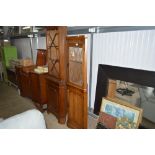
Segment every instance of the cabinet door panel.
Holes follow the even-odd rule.
[[[69,95],[69,103],[73,103],[71,104],[69,104],[69,112],[68,119],[72,121],[70,122],[75,125],[76,125],[76,128],[80,128],[82,126],[83,122],[83,115],[81,115],[81,112],[83,108],[83,97],[82,93],[79,92],[75,90],[70,90],[68,91]]]
[[[32,96],[32,100],[39,103],[40,99],[40,95],[39,90],[40,92],[39,82],[38,75],[34,73],[30,73],[31,85]]]
[[[47,87],[46,80],[47,74],[43,74],[39,76],[40,92],[41,98],[40,103],[43,104],[47,104]]]
[[[81,89],[77,88],[75,88],[72,86],[68,86],[68,104],[69,102],[68,109],[68,121],[67,123],[69,127],[74,128],[87,128],[87,104],[84,103],[87,103],[87,93]]]
[[[30,77],[29,73],[22,72],[21,75],[21,83],[22,87],[21,85],[22,89],[21,94],[23,97],[27,97],[31,98],[31,92],[30,81]]]
[[[59,100],[59,92],[58,87],[57,87],[53,85],[49,84],[48,87],[48,111],[52,112],[57,115],[58,115],[58,111],[59,107],[58,108],[59,104],[58,106]]]

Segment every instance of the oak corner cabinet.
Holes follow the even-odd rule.
[[[67,110],[66,101],[66,70],[67,66],[66,61],[66,41],[67,31],[67,27],[63,26],[48,26],[46,30],[46,34],[47,54],[48,68],[49,74],[47,78],[47,99],[48,97],[47,111],[53,113],[57,118],[59,123],[64,124],[66,121],[66,108]]]
[[[73,128],[83,129],[87,128],[87,122],[88,116],[87,107],[88,109],[87,100],[87,75],[86,60],[85,41],[85,36],[74,36],[70,37],[67,37],[67,59],[68,63],[67,72],[68,77],[67,80],[67,94],[68,114],[68,118],[67,123],[68,127]]]

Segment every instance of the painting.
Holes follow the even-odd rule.
[[[144,113],[143,114],[143,120],[144,120],[141,125],[147,128],[155,128],[154,126],[155,124],[155,104],[155,87],[150,87],[138,84],[131,82],[124,81],[120,80],[112,79],[108,79],[107,97],[110,98],[118,98],[118,99],[129,103],[133,105],[142,109],[143,109]],[[134,114],[130,113],[130,114],[126,112],[125,116],[126,115],[130,115],[130,120],[133,120],[134,116]],[[153,123],[147,123],[147,121],[151,121]]]
[[[102,123],[106,128],[110,129],[114,129],[116,126],[116,124],[117,118],[104,112],[100,112],[99,116],[98,123]]]
[[[112,116],[117,118],[118,122],[119,123],[115,123],[121,125],[123,124],[127,126],[129,125],[131,126],[132,124],[133,128],[138,128],[139,124],[141,123],[142,117],[142,109],[135,106],[127,102],[125,102],[115,98],[111,99],[112,98],[103,98],[102,101],[102,103],[100,111],[108,114]],[[121,120],[122,120],[122,123],[124,120],[124,123],[120,124]],[[129,124],[126,124],[127,123]]]
[[[135,129],[136,127],[136,123],[135,123],[131,121],[127,118],[123,117],[125,118],[117,118],[117,121],[115,127],[117,129]]]

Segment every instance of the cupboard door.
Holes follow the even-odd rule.
[[[40,102],[40,87],[39,80],[38,76],[39,78],[38,74],[31,72],[30,74],[31,86],[32,96],[32,100],[38,103]]]
[[[40,92],[40,104],[47,104],[47,89],[46,78],[48,74],[40,74],[39,77]]]
[[[52,83],[48,83],[48,88],[47,93],[48,91],[47,95],[48,93],[48,112],[52,112],[53,113],[57,116],[58,116],[59,104],[59,90],[57,86],[55,85],[50,84]]]
[[[22,84],[21,88],[22,86],[21,96],[26,97],[32,98],[31,97],[31,88],[30,81],[30,77],[29,73],[23,72],[22,70],[21,77],[21,86]]]
[[[51,26],[53,27],[48,27],[46,33],[46,38],[47,52],[47,56],[48,66],[49,74],[50,76],[60,80],[66,80],[66,41],[67,31],[67,27],[63,26]]]
[[[85,103],[86,98],[87,100],[87,96],[86,91],[85,93],[82,89],[80,90],[81,89],[76,89],[72,86],[68,86],[68,98],[69,106],[68,117],[68,121],[67,123],[69,127],[74,128],[86,128],[87,126],[86,122],[84,122],[88,120],[86,118],[87,116],[86,112],[85,114],[86,106],[84,105]]]

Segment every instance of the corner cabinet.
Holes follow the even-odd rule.
[[[87,101],[87,67],[86,69],[87,63],[86,59],[85,42],[85,36],[74,36],[70,37],[67,37],[67,62],[68,60],[67,69],[67,76],[68,74],[67,83],[67,94],[68,114],[68,118],[67,123],[68,127],[73,128],[87,128],[87,121],[88,117],[87,106],[88,108]]]
[[[47,27],[46,34],[47,53],[48,69],[49,73],[47,79],[46,77],[47,83],[47,95],[48,101],[47,108],[48,112],[50,112],[54,114],[57,118],[59,123],[64,124],[66,121],[66,115],[67,111],[66,100],[67,96],[66,87],[66,67],[67,69],[66,62],[66,41],[67,31],[67,27],[61,26],[50,26],[52,27]]]

